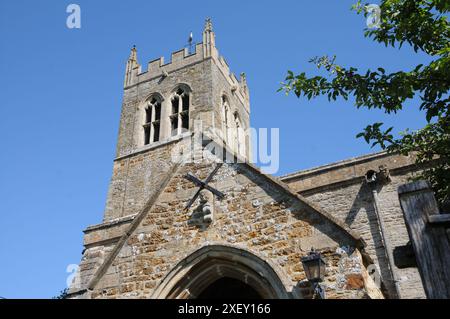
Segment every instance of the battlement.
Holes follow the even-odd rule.
[[[186,48],[171,53],[170,62],[165,62],[164,56],[148,62],[146,70],[139,64],[137,57],[137,51],[135,47],[132,48],[127,64],[124,85],[125,89],[129,88],[141,83],[160,78],[162,80],[177,71],[208,60],[212,61],[228,83],[232,93],[246,106],[249,113],[249,95],[246,81],[244,73],[238,80],[235,74],[230,71],[230,68],[226,61],[219,53],[215,45],[215,36],[212,30],[212,24],[210,19],[206,19],[205,28],[203,32],[203,41],[199,43],[195,44],[193,52],[191,52]]]
[[[245,100],[246,98],[246,89],[242,79],[238,79],[235,74],[231,72],[230,68],[224,57],[219,55],[218,50],[214,47],[209,49],[210,54],[208,57],[207,51],[203,42],[195,44],[195,51],[190,53],[187,48],[182,49],[171,53],[170,61],[166,63],[164,57],[160,57],[149,62],[148,62],[146,71],[137,62],[133,65],[129,81],[125,83],[125,88],[133,86],[139,83],[147,81],[155,78],[168,76],[171,73],[188,66],[210,59],[214,61],[221,72],[227,80],[233,89],[234,93],[238,95],[240,99]]]
[[[223,56],[218,55],[217,63],[218,67],[226,78],[227,78],[232,88],[235,88],[235,94],[241,95],[240,96],[240,98],[245,99],[247,94],[245,86],[246,84],[243,80],[242,78],[238,79],[235,74],[231,71],[228,64]]]
[[[137,74],[139,82],[152,78],[162,76],[166,73],[169,73],[189,65],[200,62],[204,59],[202,49],[202,43],[200,43],[195,45],[195,51],[190,54],[187,48],[172,52],[171,56],[170,61],[166,63],[164,56],[150,61],[147,65],[147,70],[142,70]]]

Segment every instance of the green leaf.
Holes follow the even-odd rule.
[[[374,72],[366,69],[360,72],[354,67],[336,65],[334,56],[316,56],[309,61],[328,73],[326,76],[315,75],[311,77],[302,72],[297,75],[289,70],[285,81],[278,90],[290,94],[292,90],[299,97],[311,99],[322,95],[328,97],[329,101],[336,100],[339,95],[345,99],[353,97],[355,108],[378,109],[388,114],[400,112],[406,104],[424,111],[422,115],[428,124],[416,131],[402,133],[398,139],[394,139],[392,126],[381,132],[382,123],[375,123],[366,127],[363,132],[357,134],[356,138],[363,138],[372,147],[378,146],[389,151],[406,155],[413,151],[416,155],[416,163],[422,165],[431,161],[434,165],[426,165],[421,175],[430,181],[439,201],[450,200],[450,118],[449,111],[450,99],[448,95],[450,91],[450,45],[448,40],[450,36],[450,28],[447,14],[450,10],[450,2],[446,0],[380,0],[382,12],[380,28],[371,30],[365,29],[363,35],[385,46],[402,47],[403,51],[412,53],[421,51],[434,59],[429,64],[420,64],[411,69],[388,73],[382,67],[378,67]],[[368,16],[359,0],[351,9]],[[420,96],[420,104],[410,103],[416,94]],[[441,159],[444,164],[437,164],[437,159]]]

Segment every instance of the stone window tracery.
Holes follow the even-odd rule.
[[[181,134],[183,130],[189,130],[189,115],[190,99],[190,95],[188,91],[180,87],[173,96],[171,100],[172,111],[170,117],[171,136],[175,136]]]
[[[156,97],[152,97],[147,103],[145,110],[145,120],[143,125],[144,133],[144,146],[154,142],[158,142],[160,138],[161,106],[161,100]]]

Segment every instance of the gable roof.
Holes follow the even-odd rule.
[[[248,163],[241,163],[244,165],[255,172],[255,173],[268,180],[269,182],[283,190],[286,194],[298,200],[303,204],[322,216],[340,228],[350,237],[354,240],[358,248],[363,248],[365,245],[364,241],[361,236],[342,221],[338,219],[316,204],[303,196],[295,192],[286,184],[279,179],[269,174],[262,173],[260,169],[252,164]]]
[[[247,162],[232,152],[212,137],[210,137],[211,141],[221,147],[225,150],[224,155],[233,156],[236,160],[234,165],[250,171],[257,176],[264,179],[269,183],[290,197],[298,201],[316,213],[320,215],[342,230],[350,239],[354,241],[356,248],[364,248],[365,243],[361,236],[344,223],[333,216],[314,203],[294,192],[284,183],[277,178],[267,174],[262,173],[261,170],[254,165]],[[147,201],[139,212],[134,218],[127,229],[117,242],[112,250],[94,274],[89,283],[86,289],[93,290],[105,273],[129,238],[138,227],[141,222],[150,211],[171,180],[178,172],[184,162],[178,162],[173,164],[165,178],[161,180],[159,184],[154,187],[156,191],[152,193]]]

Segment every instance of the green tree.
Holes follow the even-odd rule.
[[[378,145],[383,149],[405,155],[414,152],[417,156],[416,163],[425,168],[421,176],[430,182],[440,203],[448,203],[450,199],[450,122],[449,114],[450,52],[449,38],[450,32],[447,16],[450,8],[450,0],[385,0],[381,1],[379,13],[373,10],[373,6],[363,5],[359,1],[351,8],[358,13],[363,13],[366,18],[372,19],[374,27],[365,29],[365,36],[385,45],[400,48],[406,43],[410,46],[411,50],[424,52],[432,58],[432,62],[427,65],[418,65],[412,70],[387,73],[382,67],[364,72],[359,72],[357,68],[340,66],[335,63],[336,56],[315,57],[309,61],[325,72],[324,76],[319,75],[308,77],[304,72],[296,75],[289,71],[280,89],[288,94],[293,91],[298,98],[302,96],[308,99],[324,95],[330,100],[354,98],[356,108],[380,109],[389,114],[401,111],[406,101],[418,96],[420,100],[418,107],[423,110],[427,123],[423,128],[412,132],[407,129],[395,137],[392,133],[393,127],[383,129],[383,123],[375,123],[367,126],[357,137],[362,137],[373,146]]]
[[[59,294],[59,295],[52,297],[52,299],[66,299],[68,294],[69,290],[70,289],[66,288],[62,290],[61,290]]]

